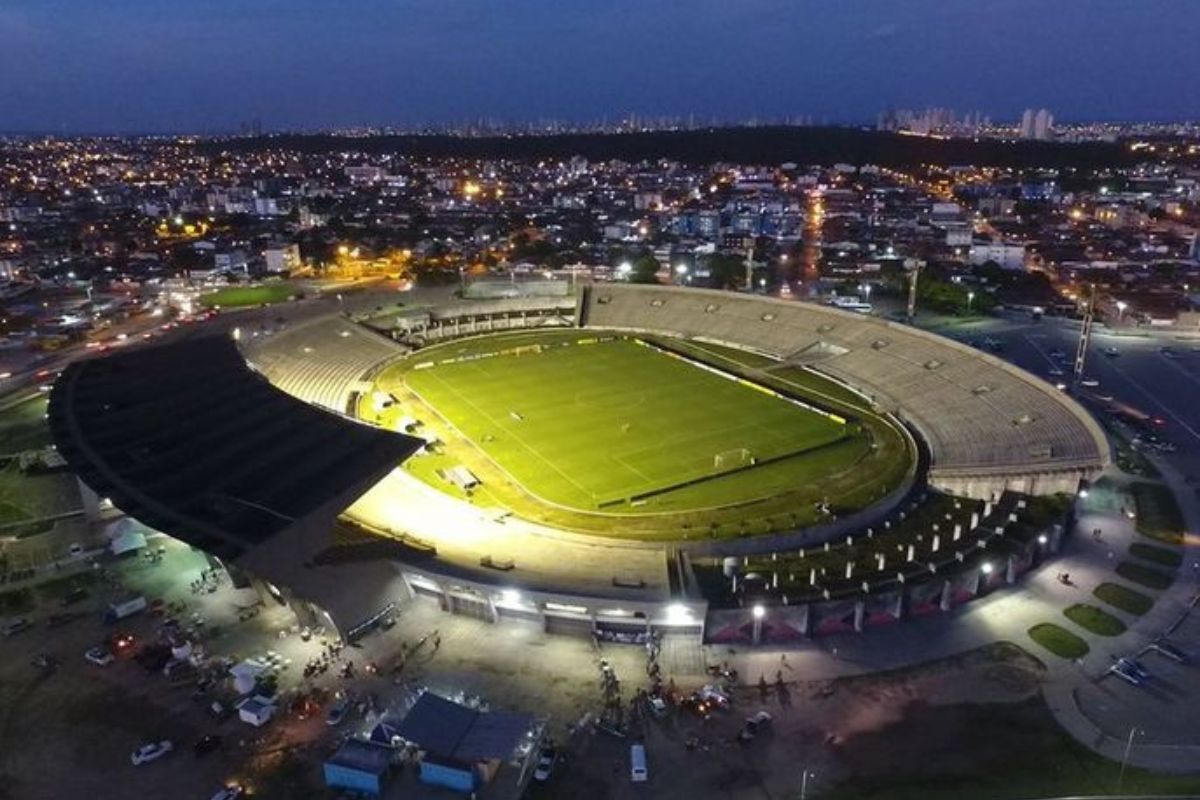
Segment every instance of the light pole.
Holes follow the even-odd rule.
[[[1123,316],[1124,312],[1128,306],[1126,302],[1118,300],[1116,303],[1116,305],[1118,312],[1118,323],[1120,324],[1123,320]]]
[[[675,273],[677,276],[677,282],[681,284],[685,281],[686,276],[688,272],[688,268],[687,264],[681,263],[675,266]]]
[[[969,291],[967,297],[967,308],[969,314],[971,311],[973,299],[975,295],[973,291]]]
[[[1120,794],[1123,784],[1123,780],[1131,750],[1134,738],[1141,731],[1136,727],[1131,727],[1129,733],[1120,768],[1118,782],[1116,791]]]
[[[807,783],[810,776],[815,778],[815,774],[806,768],[802,769],[802,778],[800,792],[800,800],[806,800],[807,796]]]

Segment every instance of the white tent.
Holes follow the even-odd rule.
[[[109,548],[113,555],[120,555],[143,548],[147,543],[146,531],[149,530],[128,518],[122,518],[108,526],[105,534],[109,541]]]
[[[258,678],[266,671],[267,665],[257,660],[247,659],[231,668],[230,673],[233,678],[235,691],[241,694],[246,694],[253,690]]]

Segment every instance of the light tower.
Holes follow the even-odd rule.
[[[1087,351],[1090,341],[1091,332],[1094,318],[1096,291],[1096,286],[1093,282],[1090,289],[1089,296],[1085,305],[1085,309],[1073,372],[1073,382],[1077,385],[1083,377]]]
[[[915,317],[915,312],[917,293],[917,285],[920,269],[923,263],[919,260],[913,260],[911,268],[909,272],[909,289],[907,309],[907,321],[910,325]]]

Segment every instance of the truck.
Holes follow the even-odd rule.
[[[104,619],[108,625],[127,618],[143,611],[147,608],[147,602],[144,596],[138,595],[108,604]]]

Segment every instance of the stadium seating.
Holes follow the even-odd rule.
[[[1058,486],[1093,473],[1108,463],[1108,448],[1102,432],[1086,412],[1057,390],[997,359],[960,344],[909,327],[824,306],[743,295],[669,287],[641,287],[622,284],[590,287],[580,317],[588,327],[651,331],[721,341],[774,355],[782,360],[820,344],[829,345],[828,352],[795,359],[862,391],[884,411],[893,412],[919,430],[931,450],[932,477],[968,479],[972,475],[996,475],[989,491],[1000,490],[1031,473],[1064,475]]]
[[[346,411],[350,395],[358,383],[378,366],[406,352],[406,348],[361,327],[337,317],[326,317],[275,334],[243,341],[243,350],[249,362],[279,388],[300,399],[341,413]]]

